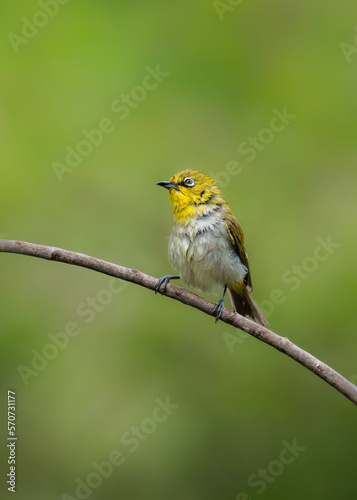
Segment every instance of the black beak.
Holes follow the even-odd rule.
[[[178,185],[169,181],[160,181],[162,182],[158,182],[157,185],[164,187],[167,189],[174,189],[179,190]]]

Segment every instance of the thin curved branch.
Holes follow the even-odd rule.
[[[224,309],[220,321],[240,329],[280,351],[293,359],[317,375],[357,405],[357,387],[333,369],[296,345],[286,338],[280,336],[264,327],[259,325],[235,312]],[[124,267],[83,254],[62,249],[19,241],[0,239],[0,252],[16,253],[83,267],[139,285],[154,291],[159,280],[137,270]],[[169,284],[163,294],[212,316],[214,315],[214,304],[207,300],[185,289]]]

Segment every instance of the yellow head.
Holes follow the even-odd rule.
[[[209,206],[225,203],[222,197],[222,193],[216,185],[216,180],[197,171],[193,170],[185,170],[176,174],[168,181],[157,182],[157,184],[168,189],[170,195],[170,199],[173,203],[174,219],[178,222],[184,222],[197,215],[204,213]]]

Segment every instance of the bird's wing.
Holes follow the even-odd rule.
[[[226,213],[225,216],[226,225],[231,242],[234,249],[239,258],[242,263],[247,269],[247,273],[244,278],[244,282],[249,293],[253,290],[251,278],[249,266],[248,257],[245,250],[244,243],[244,238],[243,231],[238,221],[234,215],[230,213]]]

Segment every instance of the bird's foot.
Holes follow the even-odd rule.
[[[215,305],[213,313],[214,313],[216,319],[215,320],[216,323],[221,317],[224,309],[224,297],[218,301]]]
[[[155,294],[159,292],[161,287],[163,286],[161,293],[164,293],[166,289],[168,283],[173,279],[179,279],[180,277],[181,276],[171,275],[165,275],[158,280],[158,283],[155,289]]]

